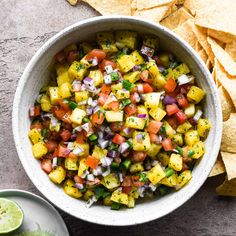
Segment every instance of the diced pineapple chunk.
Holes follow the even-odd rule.
[[[43,94],[40,100],[41,108],[43,111],[48,112],[50,111],[51,107],[50,98],[45,94]]]
[[[145,119],[133,116],[128,117],[126,119],[125,126],[131,128],[138,129],[142,129],[140,130],[144,129],[145,123],[146,125],[146,121]]]
[[[173,75],[175,79],[176,79],[183,74],[188,74],[190,71],[188,67],[185,63],[183,63],[181,64],[175,68],[172,72],[172,77]]]
[[[131,97],[130,96],[130,92],[128,90],[122,89],[123,90],[118,90],[116,93],[117,100],[118,99],[123,99]]]
[[[154,60],[150,60],[152,61],[149,61],[147,65],[147,69],[150,73],[153,78],[154,78],[158,75],[160,74],[159,70]]]
[[[156,156],[159,152],[161,150],[162,146],[161,144],[157,144],[151,143],[150,147],[147,151],[147,155],[153,158],[156,157]]]
[[[58,120],[56,124],[52,124],[52,120],[49,125],[49,129],[50,131],[54,131],[59,132],[61,125],[61,124]]]
[[[143,43],[144,45],[154,49],[157,49],[159,44],[159,40],[158,37],[157,37],[153,35],[145,35],[144,38]]]
[[[87,69],[91,67],[92,66],[92,62],[91,64],[87,59],[86,60],[87,56],[86,54],[80,61],[80,63],[86,67]]]
[[[68,71],[69,66],[67,65],[63,65],[59,63],[58,62],[55,66],[56,72],[58,76],[63,74],[63,73]],[[69,82],[67,81],[66,81],[64,82]]]
[[[156,75],[153,79],[153,84],[155,87],[159,89],[163,89],[164,85],[166,84],[166,80],[165,76],[160,73]]]
[[[173,137],[172,139],[174,143],[175,142],[178,146],[183,146],[183,138],[182,134],[178,133],[176,133]]]
[[[130,192],[129,195],[130,196],[134,198],[134,199],[138,199],[139,197],[138,190],[137,192],[137,187],[132,187]]]
[[[49,87],[49,91],[50,101],[52,105],[56,105],[61,98],[59,94],[59,92],[58,87]]]
[[[71,83],[72,81],[69,76],[67,71],[64,72],[58,75],[57,80],[57,85],[60,86],[65,83]]]
[[[143,64],[144,62],[144,60],[140,53],[136,50],[134,51],[129,55],[132,57],[133,62],[137,65]]]
[[[110,173],[110,174],[106,176],[101,180],[101,184],[103,185],[108,189],[113,189],[120,186],[120,182],[118,176],[114,173]]]
[[[200,102],[204,97],[205,95],[205,91],[200,88],[196,86],[191,86],[191,87],[188,93],[187,94],[187,98],[191,101],[196,104]]]
[[[182,157],[178,154],[173,154],[175,153],[171,154],[169,162],[169,167],[177,171],[181,171],[182,170],[183,162]]]
[[[167,121],[164,121],[163,124],[164,124],[167,137],[172,138],[173,138],[176,132]]]
[[[138,109],[137,113],[140,114],[146,114],[146,118],[150,117],[149,116],[148,111],[145,107],[146,106],[140,105],[136,108]]]
[[[94,71],[90,71],[90,72],[88,76],[88,77],[93,79],[94,83],[95,86],[99,86],[99,85],[103,84],[104,80],[103,79],[103,75],[101,71],[99,70],[92,70]]]
[[[66,177],[66,173],[65,169],[62,166],[58,166],[50,172],[48,176],[49,176],[50,180],[56,184],[60,184],[65,178]]]
[[[45,155],[46,153],[47,155],[47,148],[44,142],[42,141],[35,143],[32,147],[32,151],[35,158],[39,159]]]
[[[142,163],[135,163],[131,165],[129,169],[131,173],[141,172],[144,171],[144,168]]]
[[[124,80],[128,80],[129,81],[132,83],[133,83],[137,82],[140,78],[140,76],[141,72],[139,71],[133,71],[135,72],[130,72],[126,74],[123,76]]]
[[[93,195],[94,197],[94,191],[91,189],[87,189],[83,196],[84,200],[88,201]]]
[[[123,121],[123,111],[106,111],[105,115],[107,122],[119,122]]]
[[[152,169],[147,172],[147,176],[150,181],[153,185],[155,185],[161,181],[166,176],[164,171],[158,162]]]
[[[75,101],[78,103],[83,101],[87,101],[89,97],[89,92],[87,91],[81,91],[79,92],[75,92]]]
[[[170,177],[166,177],[161,180],[160,183],[161,184],[162,184],[169,187],[175,187],[177,183],[177,179],[178,175],[176,174],[171,175]]]
[[[118,51],[118,50],[115,43],[114,36],[112,32],[107,31],[105,32],[99,32],[97,35],[97,39],[98,43],[104,52],[105,51],[107,53],[114,53]]]
[[[78,175],[80,178],[82,176],[89,167],[87,166],[85,162],[86,162],[86,158],[82,158],[79,162]]]
[[[191,180],[192,176],[192,172],[190,170],[186,170],[181,173],[180,174],[177,178],[177,184],[175,188],[177,189],[175,190],[179,190],[180,189]]]
[[[122,48],[127,47],[134,50],[137,46],[138,42],[138,36],[137,32],[124,30],[120,30],[115,32],[115,39],[119,48]]]
[[[201,157],[205,154],[205,147],[203,142],[201,141],[199,141],[195,143],[191,148],[194,152],[193,156],[191,156],[191,158],[196,159],[200,158]]]
[[[200,118],[198,121],[197,126],[197,130],[200,137],[206,138],[210,130],[211,126],[211,124],[209,120],[207,119]]]
[[[68,98],[71,97],[72,94],[71,93],[72,87],[70,83],[63,83],[63,84],[59,86],[58,91],[60,97],[64,99],[64,98]]]
[[[116,83],[118,84],[113,84],[111,85],[111,89],[112,93],[117,94],[115,93],[119,90],[122,90],[123,86],[122,87],[122,83]]]
[[[121,57],[117,59],[118,67],[120,68],[121,72],[126,73],[132,69],[135,65],[135,64],[132,59],[130,55],[125,55],[121,56]]]
[[[133,135],[133,149],[136,151],[147,151],[150,147],[151,143],[150,145],[150,138],[148,134],[149,133],[143,132],[139,132],[135,131]]]
[[[167,166],[169,163],[170,156],[165,152],[162,152],[158,154],[158,159],[162,164],[163,166]]]
[[[151,108],[149,112],[149,113],[155,120],[160,121],[165,117],[166,113],[164,110],[158,107],[154,107],[156,108]]]
[[[70,78],[80,80],[82,80],[85,76],[87,72],[86,66],[80,62],[76,61],[74,61],[69,68],[68,73],[70,77]]]
[[[35,144],[41,141],[42,141],[42,137],[41,133],[38,129],[34,128],[35,129],[31,129],[28,134],[29,137],[32,143]]]
[[[78,164],[77,166],[78,159],[76,158],[69,158],[68,156],[65,160],[65,168],[69,170],[78,170]]]
[[[186,132],[185,135],[185,139],[184,139],[186,144],[189,146],[193,146],[196,142],[200,141],[200,138],[198,133],[197,130],[190,130]]]
[[[72,112],[71,117],[70,115],[70,120],[74,123],[80,125],[82,123],[82,119],[86,116],[86,112],[84,110],[77,108],[75,108]]]
[[[97,159],[100,160],[102,158],[107,156],[107,151],[108,153],[107,149],[102,149],[96,145],[95,146],[93,150],[92,156]]]
[[[73,181],[68,179],[68,180],[65,181],[64,186],[63,188],[65,193],[70,196],[74,198],[79,198],[83,195],[82,194],[75,185]]]
[[[195,112],[195,105],[192,103],[191,102],[187,108],[185,108],[184,112],[188,118],[190,118],[194,116]]]
[[[179,133],[183,134],[187,132],[191,127],[192,129],[192,126],[190,122],[188,121],[187,121],[182,124],[178,126],[176,131]]]
[[[135,206],[135,200],[132,196],[128,196],[128,205],[127,203],[128,208],[134,208]]]
[[[146,108],[154,108],[158,106],[159,104],[160,98],[162,94],[162,92],[153,92],[151,93],[147,93],[143,96],[145,96],[145,102],[144,104]]]
[[[82,152],[78,155],[80,158],[83,157],[87,157],[89,154],[89,145],[88,143],[80,144],[75,141],[73,144],[73,147],[74,149],[79,148],[83,150],[83,152]]]
[[[128,194],[124,193],[119,189],[118,189],[114,191],[111,196],[111,200],[114,202],[120,203],[121,204],[128,205],[129,201],[128,196]]]

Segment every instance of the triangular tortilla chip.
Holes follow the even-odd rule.
[[[209,37],[207,39],[208,42],[211,46],[211,48],[215,56],[228,74],[232,76],[236,76],[236,63],[230,56],[223,48],[219,46],[215,40]]]
[[[103,15],[112,15],[116,14],[123,15],[131,15],[131,0],[82,0],[87,3],[96,10]]]
[[[225,49],[225,50],[232,58],[236,63],[236,40],[230,43],[226,44]]]
[[[221,86],[218,89],[218,93],[220,98],[222,110],[223,117],[223,121],[225,121],[229,119],[231,113],[235,112],[235,108],[230,97],[225,89]]]
[[[228,120],[223,122],[223,131],[222,136],[221,151],[228,152],[232,152],[232,153],[236,152],[236,113],[231,113],[229,118]]]
[[[212,68],[212,64],[210,59],[208,58],[206,62],[206,66],[210,71]]]
[[[197,12],[201,9],[205,9],[203,8],[206,7],[208,3],[207,2],[206,0],[185,0],[184,3],[184,7],[194,16],[195,16]]]
[[[233,179],[229,181],[227,180],[225,180],[223,184],[217,187],[216,190],[217,194],[224,196],[236,196],[236,179]]]
[[[172,0],[136,0],[136,5],[138,10],[148,9],[158,7],[164,5],[170,4],[170,3],[174,1]]]
[[[215,65],[214,67],[216,75],[217,78],[229,95],[232,100],[233,103],[236,108],[236,77],[230,77],[223,69],[219,63],[219,61],[217,60],[215,60]]]
[[[218,155],[218,157],[210,173],[209,177],[211,177],[219,175],[225,173],[225,168],[224,164],[220,155]]]
[[[208,57],[204,49],[203,48],[199,51],[198,52],[199,56],[201,57],[205,64],[207,61]]]
[[[227,179],[230,180],[236,178],[236,153],[222,152],[221,153],[222,159],[224,163],[227,175]]]
[[[172,4],[172,5],[165,14],[162,19],[164,19],[175,12],[176,10],[177,12],[178,8],[175,4]]]
[[[172,14],[167,17],[160,22],[162,25],[170,29],[174,29],[176,28],[183,23],[189,19],[190,19],[194,18],[187,12],[185,8],[181,7],[183,8],[180,8]]]
[[[236,36],[232,35],[231,34],[220,31],[215,30],[208,28],[207,32],[209,36],[210,36],[224,43],[230,43],[234,41],[236,41]]]

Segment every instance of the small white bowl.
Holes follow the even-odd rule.
[[[33,183],[46,198],[58,207],[69,214],[81,219],[91,222],[105,225],[120,226],[132,225],[147,222],[161,217],[171,212],[180,206],[192,197],[202,185],[207,178],[215,162],[220,146],[222,130],[222,121],[221,108],[216,87],[207,68],[194,50],[184,41],[168,29],[159,25],[133,17],[115,16],[108,17],[97,17],[79,22],[61,31],[45,43],[37,52],[33,57],[26,68],[19,82],[14,100],[12,124],[15,143],[19,157],[26,172]],[[204,110],[205,114],[211,121],[212,127],[208,137],[205,143],[206,147],[206,153],[202,159],[193,171],[193,177],[189,184],[179,191],[167,195],[159,199],[150,200],[136,205],[135,209],[123,209],[119,211],[112,211],[108,207],[96,205],[88,209],[84,201],[74,199],[66,195],[61,188],[52,183],[46,174],[41,170],[39,162],[32,156],[31,144],[28,138],[28,132],[30,125],[30,120],[28,114],[29,107],[31,106],[38,95],[40,88],[45,85],[49,77],[49,68],[53,57],[56,53],[72,42],[80,42],[89,39],[95,39],[95,33],[102,31],[114,31],[120,29],[127,29],[136,31],[141,34],[152,33],[159,37],[160,41],[160,47],[168,50],[174,53],[178,58],[189,66],[193,75],[197,78],[197,82],[206,92],[206,96]]]

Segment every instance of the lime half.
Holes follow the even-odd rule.
[[[7,233],[9,233],[17,229],[21,226],[24,217],[23,212],[19,206],[14,202],[10,200],[4,198],[0,198],[0,234]]]

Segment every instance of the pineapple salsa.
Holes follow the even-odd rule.
[[[191,180],[192,176],[191,172],[197,159],[201,158],[205,152],[204,141],[207,137],[211,125],[208,119],[204,118],[201,103],[206,93],[196,85],[195,80],[187,65],[181,62],[170,52],[159,50],[158,38],[152,35],[147,35],[143,37],[132,31],[117,31],[115,32],[102,32],[97,34],[96,42],[85,42],[70,45],[55,55],[55,64],[49,84],[41,89],[40,93],[29,113],[32,121],[29,133],[34,157],[40,161],[42,170],[46,172],[50,180],[57,185],[62,185],[65,193],[72,197],[86,199],[88,207],[97,201],[117,211],[122,206],[133,208],[138,198],[160,196],[164,195],[173,190],[179,190]]]

